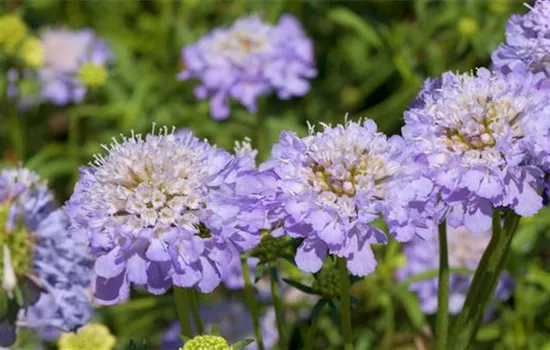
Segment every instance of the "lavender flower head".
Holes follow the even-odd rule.
[[[526,70],[534,72],[542,72],[550,79],[550,2],[546,0],[538,0],[533,7],[527,5],[531,11],[524,15],[512,15],[506,27],[506,43],[501,45],[492,55],[492,60],[495,68],[505,73],[515,70]]]
[[[193,45],[185,47],[182,51],[183,69],[177,78],[184,80],[195,78],[200,79],[202,83],[195,90],[196,97],[202,100],[210,98],[210,108],[212,117],[219,120],[229,118],[229,98],[235,99],[251,112],[256,112],[256,101],[259,96],[275,91],[280,99],[286,99],[305,95],[310,89],[309,79],[317,75],[314,66],[313,48],[311,40],[306,36],[297,20],[292,15],[283,15],[275,26],[263,22],[259,16],[251,16],[238,20],[229,28],[216,29]]]
[[[271,159],[262,165],[261,170],[271,169],[279,179],[279,187],[282,194],[279,205],[283,210],[284,229],[290,236],[303,239],[295,258],[298,267],[307,272],[315,272],[320,269],[327,253],[346,258],[348,268],[353,275],[364,276],[374,271],[376,262],[371,248],[372,244],[385,243],[387,239],[383,231],[373,226],[373,221],[380,217],[388,224],[389,230],[398,240],[406,241],[416,234],[424,235],[433,230],[433,223],[422,216],[419,209],[412,206],[413,202],[423,203],[429,197],[433,186],[429,180],[417,174],[403,139],[397,136],[387,139],[385,135],[377,132],[375,123],[369,119],[361,122],[348,121],[343,125],[332,127],[325,124],[323,131],[316,132],[311,126],[309,136],[302,138],[291,132],[282,132],[280,141],[273,149]]]
[[[127,299],[131,283],[144,286],[149,292],[156,294],[164,293],[173,285],[184,287],[194,287],[203,292],[210,292],[226,277],[232,264],[239,259],[239,252],[253,248],[260,240],[259,230],[267,225],[264,211],[258,199],[260,189],[255,178],[255,170],[250,168],[240,159],[187,133],[177,136],[164,129],[157,134],[135,135],[105,147],[107,155],[97,156],[92,166],[82,171],[73,195],[66,205],[74,232],[88,236],[92,253],[97,259],[95,265],[95,296],[99,303],[110,305]]]
[[[527,164],[532,144],[527,131],[529,120],[537,120],[547,115],[548,90],[537,90],[537,77],[527,72],[514,72],[506,75],[491,72],[482,68],[477,71],[477,75],[445,73],[439,84],[430,84],[431,90],[421,92],[422,102],[405,112],[405,126],[402,131],[404,138],[413,142],[421,156],[416,161],[425,164],[429,176],[437,184],[443,210],[437,215],[445,215],[452,228],[463,225],[472,231],[481,233],[490,229],[493,207],[509,207],[522,216],[534,216],[542,206],[542,199],[538,192],[541,186],[542,172],[538,167]]]
[[[68,218],[62,210],[56,208],[53,195],[35,173],[23,168],[3,169],[0,175],[0,222],[3,232],[0,236],[2,288],[9,295],[13,295],[15,287],[22,289],[27,299],[18,316],[19,324],[38,331],[43,338],[50,338],[62,331],[72,331],[88,321],[92,314],[91,294],[89,292],[92,270],[91,261],[87,253],[86,242],[68,231]]]
[[[483,253],[491,238],[491,232],[473,233],[462,227],[449,229],[448,240],[449,266],[453,268],[462,268],[475,271]],[[415,239],[404,245],[403,252],[407,259],[407,264],[397,271],[397,279],[402,280],[429,270],[439,269],[439,248],[438,235],[434,235],[426,239]],[[437,278],[412,283],[408,288],[418,295],[422,311],[429,314],[436,314],[438,299],[438,282]],[[473,278],[472,274],[451,274],[450,280],[449,311],[453,314],[458,314],[462,308],[470,285]],[[494,297],[505,301],[510,295],[514,285],[508,273],[503,272],[498,283]]]
[[[112,55],[106,43],[98,38],[92,30],[88,29],[74,31],[62,29],[46,29],[39,35],[42,41],[44,57],[44,64],[38,72],[38,77],[42,85],[41,92],[42,98],[57,105],[64,105],[81,102],[85,96],[89,86],[100,85],[106,78],[106,66]]]

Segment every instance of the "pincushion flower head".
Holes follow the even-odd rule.
[[[492,211],[496,207],[508,207],[521,216],[532,216],[542,207],[542,199],[539,193],[543,172],[528,161],[532,143],[527,133],[529,120],[538,120],[548,114],[546,105],[549,97],[547,90],[536,89],[538,78],[527,72],[516,72],[505,75],[491,72],[485,69],[479,69],[476,74],[461,74],[445,73],[439,81],[429,83],[416,102],[405,114],[405,126],[402,132],[404,137],[413,143],[421,155],[416,161],[424,162],[430,177],[440,189],[438,193],[442,210],[438,215],[443,215],[453,227],[464,225],[471,231],[482,232],[490,230]]]
[[[101,85],[105,82],[107,74],[107,64],[112,56],[110,49],[105,42],[99,39],[91,29],[76,30],[56,29],[46,29],[40,35],[43,53],[43,64],[38,73],[38,77],[41,83],[41,98],[57,105],[66,105],[70,103],[78,103],[82,101],[89,87]]]
[[[489,231],[481,233],[473,233],[464,227],[449,228],[448,237],[448,251],[449,267],[475,271],[492,235]],[[397,271],[397,279],[402,280],[421,273],[439,268],[439,248],[438,235],[434,235],[425,239],[414,239],[404,245],[403,252],[408,262]],[[409,286],[410,290],[418,295],[422,311],[429,314],[436,314],[438,301],[438,278],[434,278],[413,283]],[[449,288],[449,313],[458,314],[462,309],[470,285],[473,278],[472,274],[451,274]],[[510,296],[514,285],[509,275],[503,271],[494,294],[495,298],[505,300]]]
[[[280,191],[285,195],[280,197],[280,206],[284,212],[284,229],[290,236],[303,239],[295,258],[298,267],[307,272],[317,272],[321,267],[327,253],[346,258],[349,271],[354,275],[363,276],[372,272],[377,265],[370,245],[387,241],[383,231],[371,225],[377,219],[383,217],[391,232],[398,240],[405,241],[418,234],[422,235],[433,230],[433,224],[421,215],[419,208],[426,204],[433,187],[430,181],[418,174],[413,166],[412,157],[403,139],[399,137],[386,138],[382,133],[377,132],[375,123],[371,119],[358,122],[348,121],[343,125],[331,126],[323,125],[323,130],[317,132],[311,127],[309,136],[302,138],[291,132],[282,132],[279,143],[274,146],[271,158],[261,166],[261,170],[271,169],[278,176]],[[413,206],[414,201],[423,205]]]
[[[275,91],[280,99],[286,99],[304,95],[311,89],[308,80],[317,75],[314,65],[313,48],[311,40],[305,35],[299,23],[293,16],[283,15],[276,25],[267,24],[258,16],[251,16],[236,21],[231,27],[215,29],[196,43],[182,49],[183,70],[177,77],[182,80],[196,78],[201,80],[201,84],[194,90],[197,98],[210,100],[211,115],[215,119],[226,119],[230,114],[229,102],[230,98],[239,102],[251,112],[256,112],[256,101],[259,96]]]
[[[23,294],[23,304],[18,300],[20,311],[16,321],[21,325],[38,331],[43,336],[62,331],[72,331],[86,322],[92,315],[91,295],[88,290],[91,282],[91,263],[86,248],[86,242],[68,231],[68,219],[63,211],[56,208],[53,195],[35,173],[24,168],[9,168],[0,171],[0,275],[3,291],[14,302],[16,293]],[[12,324],[1,331],[0,343],[4,347],[10,341],[9,337],[15,330]],[[12,332],[3,332],[10,327]]]
[[[226,275],[233,261],[239,260],[238,252],[253,248],[260,239],[259,229],[267,225],[264,211],[259,203],[255,179],[255,171],[239,158],[196,138],[192,133],[173,134],[165,128],[157,134],[153,133],[146,136],[134,135],[105,147],[107,154],[97,156],[91,167],[83,169],[73,195],[66,205],[75,232],[88,236],[92,253],[97,259],[95,265],[95,296],[99,303],[113,304],[127,299],[130,283],[144,286],[150,293],[162,294],[173,285],[184,287],[194,287],[203,292],[211,292]]]
[[[550,2],[546,0],[537,0],[533,7],[527,5],[531,11],[524,15],[513,15],[508,22],[506,29],[506,43],[502,44],[492,55],[492,60],[495,68],[506,73],[515,70],[526,70],[534,72],[542,72],[550,79]]]

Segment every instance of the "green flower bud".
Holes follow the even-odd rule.
[[[0,43],[4,48],[6,52],[11,53],[16,49],[26,36],[27,28],[25,24],[19,16],[12,14],[8,14],[0,17]]]
[[[184,346],[179,349],[182,350],[232,350],[232,347],[228,345],[227,341],[223,338],[219,336],[209,335],[201,335],[196,337],[186,342]]]
[[[312,289],[321,296],[326,299],[333,299],[340,296],[340,274],[338,270],[333,266],[327,267],[322,268],[315,276],[314,281],[312,285]]]
[[[14,223],[8,224],[9,215],[10,213],[11,203],[8,201],[0,204],[0,276],[6,277],[10,277],[13,272],[16,276],[20,276],[30,271],[32,266],[32,255],[33,243],[32,236],[29,235],[21,219],[16,219]]]
[[[269,231],[264,231],[262,234],[262,238],[258,246],[251,250],[250,254],[260,260],[260,263],[271,262],[282,256],[286,249],[292,245],[292,240],[285,236],[278,237],[274,237],[270,235]]]
[[[116,343],[116,338],[112,335],[107,327],[101,324],[95,324],[91,323],[81,328],[75,333],[63,333],[59,339],[58,344],[59,350],[89,349],[100,350],[113,350]]]
[[[105,84],[108,75],[106,70],[104,66],[91,63],[87,63],[82,66],[79,71],[79,76],[82,83],[86,86],[91,87],[95,87],[100,86]]]
[[[42,66],[44,62],[44,52],[42,42],[38,38],[30,37],[25,39],[19,51],[19,55],[28,66],[32,68],[38,68]]]
[[[459,33],[466,37],[470,37],[474,35],[479,31],[479,27],[478,23],[475,18],[469,17],[464,17],[459,20],[458,25],[458,29]]]

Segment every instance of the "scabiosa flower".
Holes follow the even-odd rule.
[[[227,274],[233,262],[239,259],[239,252],[253,248],[260,240],[259,230],[266,225],[266,215],[259,200],[255,170],[246,166],[246,162],[187,133],[176,136],[165,128],[159,134],[133,135],[106,148],[107,156],[97,155],[91,167],[83,169],[73,195],[66,205],[74,232],[88,236],[92,253],[97,259],[95,265],[95,297],[102,304],[113,304],[127,299],[130,283],[144,286],[150,293],[162,294],[172,286],[194,287],[203,292],[211,292]]]
[[[538,0],[533,7],[528,6],[530,10],[526,15],[513,15],[508,22],[506,29],[506,43],[500,45],[498,49],[492,54],[492,60],[495,68],[505,73],[515,70],[527,70],[535,72],[543,72],[548,78],[550,75],[550,2],[543,0]]]
[[[35,173],[23,168],[1,170],[0,176],[0,223],[3,231],[0,237],[0,243],[2,247],[0,273],[2,277],[2,288],[12,298],[16,288],[22,290],[26,298],[18,317],[18,323],[26,327],[38,330],[41,335],[47,338],[49,334],[61,331],[72,331],[86,322],[92,315],[91,295],[88,291],[91,280],[91,262],[87,254],[86,243],[80,237],[72,235],[67,229],[68,221],[66,214],[55,206],[53,195]]]
[[[416,234],[423,234],[433,229],[433,223],[422,216],[419,210],[410,204],[415,201],[421,203],[428,199],[433,187],[428,179],[418,175],[403,139],[397,136],[387,139],[385,135],[377,132],[375,123],[370,120],[359,122],[348,121],[343,125],[332,126],[324,125],[324,131],[316,132],[312,126],[308,137],[302,138],[291,132],[282,132],[280,141],[273,149],[271,159],[261,166],[261,170],[271,169],[279,179],[279,187],[284,196],[280,196],[279,206],[284,212],[284,229],[290,236],[303,239],[303,243],[298,247],[295,259],[298,267],[307,272],[315,272],[320,269],[327,253],[345,258],[352,274],[359,276],[367,275],[375,269],[376,262],[370,246],[377,243],[386,243],[386,237],[383,231],[371,225],[380,216],[388,224],[389,230],[399,240],[406,241]]]
[[[256,112],[256,99],[274,90],[281,99],[305,95],[310,89],[309,79],[317,75],[314,66],[313,48],[311,40],[306,36],[297,20],[290,15],[283,15],[275,26],[263,22],[259,16],[251,16],[238,20],[229,28],[216,29],[195,44],[186,47],[182,50],[183,70],[177,77],[181,80],[197,78],[203,82],[195,90],[196,97],[200,99],[210,99],[211,116],[215,119],[226,119],[229,115],[229,98],[235,99],[251,112]]]
[[[43,66],[37,73],[42,86],[41,96],[44,100],[49,101],[57,105],[62,105],[81,102],[85,96],[88,86],[95,86],[104,82],[106,75],[106,66],[112,55],[110,50],[106,43],[98,38],[92,30],[87,29],[75,31],[60,29],[47,29],[40,34],[44,58]]]
[[[464,227],[449,228],[448,241],[449,267],[454,268],[463,268],[475,271],[483,253],[488,245],[491,238],[491,232],[473,233]],[[397,271],[397,279],[402,280],[426,271],[439,268],[439,248],[438,235],[434,235],[426,239],[414,239],[404,245],[403,252],[408,262]],[[434,278],[413,283],[408,288],[418,295],[422,311],[429,314],[437,313],[438,279]],[[462,308],[470,285],[473,278],[472,274],[451,274],[450,280],[449,311],[453,314],[459,313]],[[510,295],[514,285],[509,274],[503,271],[494,294],[497,299],[506,300]]]
[[[422,101],[405,112],[405,126],[402,132],[405,139],[412,141],[420,155],[416,159],[419,163],[424,162],[429,176],[439,188],[438,193],[442,210],[438,215],[446,215],[449,224],[454,227],[463,225],[473,232],[484,232],[491,228],[492,209],[496,207],[509,207],[522,216],[532,216],[542,207],[542,199],[538,192],[542,176],[541,170],[537,167],[527,164],[530,145],[526,124],[531,119],[536,120],[547,114],[548,91],[535,89],[537,78],[528,72],[504,74],[490,72],[484,68],[477,70],[477,75],[445,73],[438,84],[428,84],[428,90],[421,91]]]

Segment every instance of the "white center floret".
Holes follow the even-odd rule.
[[[123,137],[123,143],[114,142],[111,146],[103,146],[109,153],[106,157],[96,156],[93,164],[96,169],[97,190],[92,193],[93,201],[107,211],[108,215],[123,224],[135,229],[146,228],[176,226],[195,231],[199,221],[197,214],[206,191],[203,181],[208,175],[202,163],[205,153],[202,147],[191,147],[188,143],[179,141],[176,136],[164,129],[164,132],[158,135],[148,135],[144,141],[140,135],[133,135],[129,138]]]

